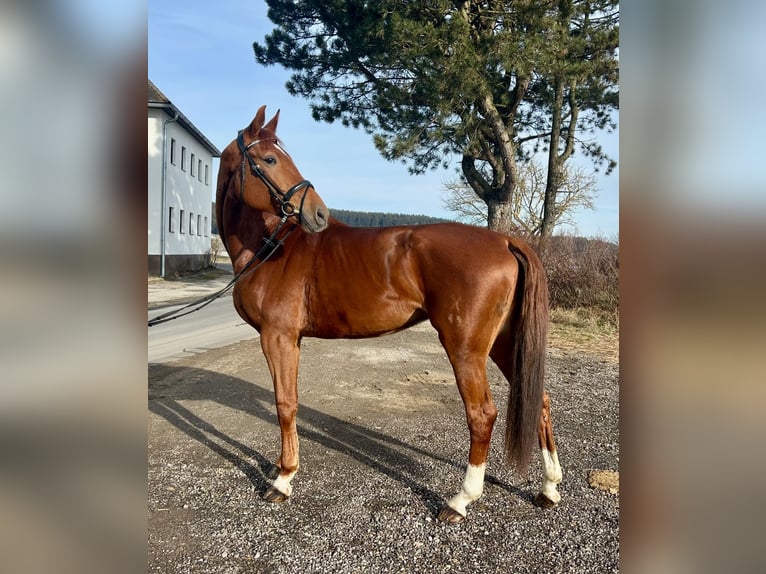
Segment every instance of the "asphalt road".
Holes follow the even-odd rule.
[[[230,296],[224,296],[201,310],[180,318],[148,328],[148,362],[153,363],[164,363],[228,345],[257,337],[258,333],[241,319],[234,309]],[[149,319],[165,312],[182,307],[182,304],[153,309],[148,312]]]

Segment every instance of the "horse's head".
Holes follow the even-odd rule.
[[[276,135],[279,112],[264,126],[266,106],[262,106],[248,127],[240,132],[237,139],[224,150],[221,159],[221,173],[228,173],[226,180],[227,189],[222,190],[255,209],[280,216],[295,217],[306,232],[320,232],[326,228],[329,217],[328,209],[309,181],[304,179]]]

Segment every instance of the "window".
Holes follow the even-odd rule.
[[[208,167],[210,167],[206,164],[205,163],[204,170],[204,181],[205,185],[209,185],[209,171]]]
[[[184,227],[184,220],[185,212],[182,208],[180,211],[179,226],[179,230],[181,234],[185,234]]]
[[[182,145],[181,152],[181,167],[182,171],[186,171],[186,147]]]
[[[202,216],[198,214],[197,217],[197,235],[200,236],[202,235],[202,228],[201,224]]]
[[[204,219],[204,236],[208,237],[208,216],[205,216]]]
[[[195,158],[195,154],[191,152],[190,170],[191,176],[194,177],[195,175],[195,169],[196,165]]]
[[[198,160],[198,168],[197,172],[198,180],[201,181],[202,181],[202,159]]]
[[[174,233],[174,208],[173,206],[169,206],[168,221],[168,231],[172,233],[173,231]]]
[[[175,165],[177,160],[176,159],[176,140],[173,138],[171,138],[170,147],[170,160],[171,164]]]
[[[194,214],[190,212],[189,223],[189,234],[192,235],[194,234],[194,227],[193,229],[194,221]]]

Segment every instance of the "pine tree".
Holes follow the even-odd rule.
[[[616,48],[593,60],[573,46],[578,19],[612,9],[614,2],[514,0],[454,1],[334,0],[267,0],[270,18],[277,26],[263,43],[254,42],[255,60],[264,65],[279,64],[294,72],[287,85],[289,93],[309,99],[314,119],[361,128],[371,134],[378,150],[386,159],[404,161],[414,174],[445,164],[456,154],[460,159],[461,177],[488,206],[488,227],[507,232],[512,228],[511,207],[518,183],[519,161],[525,161],[546,136],[556,151],[562,137],[572,136],[591,112],[602,114],[616,105],[616,91],[595,89],[601,80],[597,67],[616,57]],[[545,95],[558,94],[557,81],[563,86],[563,92],[585,112],[556,137],[550,119],[555,102]],[[603,160],[603,153],[592,147],[593,158]],[[570,89],[575,75],[578,83],[583,89]],[[568,114],[561,108],[559,125]],[[558,58],[573,65],[555,65]],[[609,24],[616,30],[616,19]]]

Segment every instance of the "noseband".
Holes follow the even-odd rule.
[[[245,183],[246,171],[246,160],[249,165],[251,172],[262,180],[271,195],[279,205],[284,217],[296,216],[300,222],[304,202],[306,198],[307,192],[302,195],[299,209],[289,201],[295,193],[301,190],[308,190],[309,187],[314,187],[309,180],[303,180],[292,186],[287,192],[283,192],[268,176],[258,165],[254,159],[248,153],[249,148],[264,140],[262,139],[257,139],[245,145],[243,136],[244,130],[240,130],[237,137],[237,143],[242,156],[241,167],[241,182],[239,195],[241,201]]]

